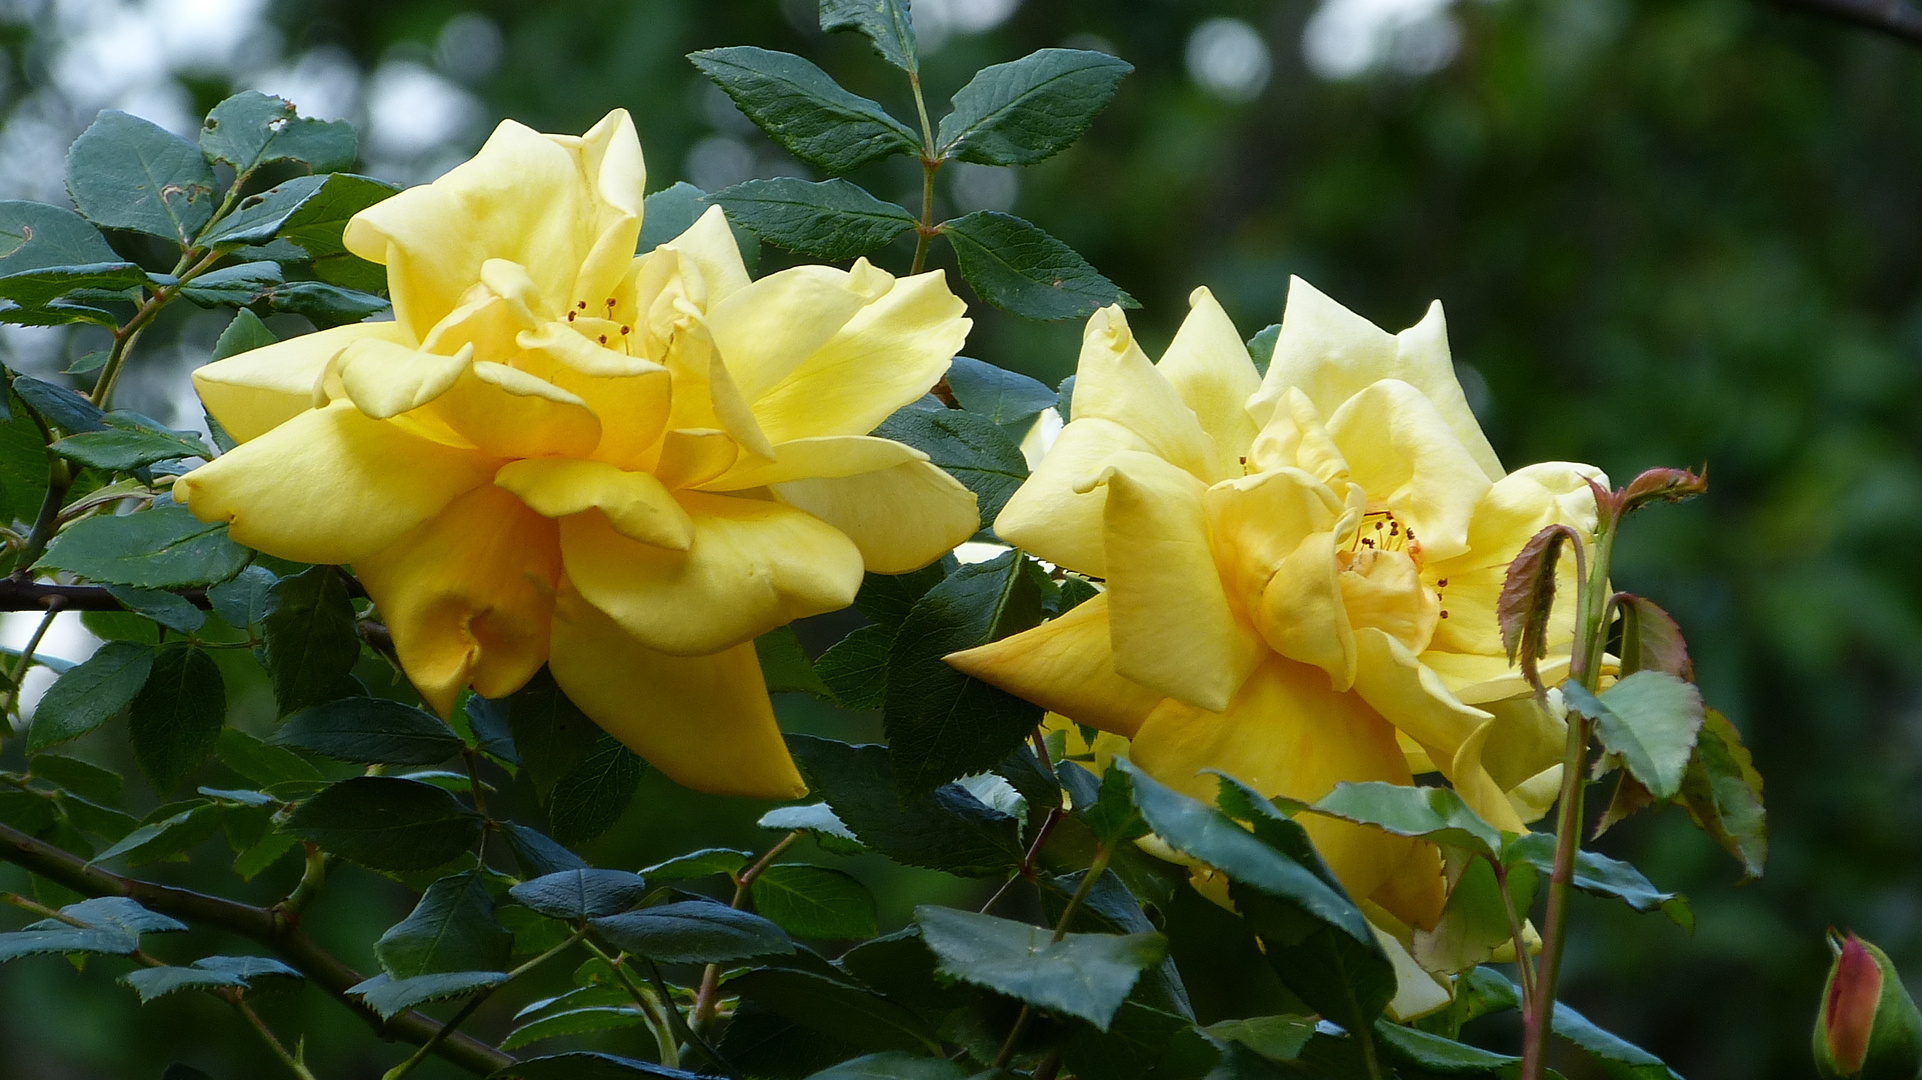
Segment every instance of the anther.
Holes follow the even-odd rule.
[[[1439,614],[1439,618],[1445,620],[1449,618],[1449,614],[1446,610],[1442,610]]]
[[[576,317],[576,312],[570,310],[567,314],[567,320],[572,323]]]
[[[619,332],[623,335],[628,335],[631,331],[631,327],[626,325],[622,325]]]
[[[1446,588],[1448,585],[1448,579],[1444,578],[1438,580],[1437,585],[1438,588]]]
[[[577,308],[581,310],[585,310],[587,306],[585,301],[583,300],[577,302]]]
[[[603,335],[599,335],[598,340],[600,344],[605,345],[607,342],[607,337],[604,333]]]

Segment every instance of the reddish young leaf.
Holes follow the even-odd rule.
[[[1693,669],[1685,641],[1677,623],[1665,610],[1645,598],[1621,592],[1614,598],[1623,618],[1621,663],[1624,676],[1640,670],[1660,671],[1693,682]]]
[[[1553,524],[1542,529],[1525,544],[1509,566],[1497,605],[1498,622],[1507,654],[1511,662],[1519,661],[1523,674],[1529,685],[1539,691],[1542,687],[1536,662],[1546,655],[1546,627],[1554,599],[1557,565],[1564,540],[1579,553],[1581,541],[1575,530],[1563,524]]]
[[[1657,501],[1679,502],[1705,493],[1707,489],[1706,469],[1701,475],[1684,469],[1658,468],[1645,471],[1633,480],[1619,495],[1620,513],[1624,515],[1646,504]]]
[[[1655,801],[1653,794],[1628,771],[1624,769],[1619,773],[1617,785],[1609,805],[1595,827],[1591,840],[1598,839],[1615,824],[1636,812],[1654,805]]]

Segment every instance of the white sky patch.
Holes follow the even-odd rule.
[[[1325,79],[1347,79],[1380,69],[1414,76],[1429,74],[1449,64],[1460,47],[1460,30],[1448,12],[1454,0],[1324,0],[1303,29],[1303,53],[1310,69]]]
[[[82,625],[80,612],[64,612],[57,615],[36,650],[36,654],[78,663],[90,657],[103,643]],[[26,646],[43,617],[42,613],[21,611],[0,614],[0,645],[17,652]],[[21,697],[23,719],[31,719],[33,708],[57,677],[57,673],[43,666],[36,666],[24,680]],[[4,661],[10,665],[16,662],[10,655]]]
[[[370,79],[366,90],[367,114],[364,151],[369,158],[420,159],[475,134],[484,116],[484,108],[477,98],[447,78],[416,62],[392,60],[382,63]]]
[[[1190,35],[1185,52],[1186,66],[1190,76],[1199,87],[1214,96],[1230,102],[1245,102],[1255,99],[1267,84],[1272,72],[1272,57],[1268,47],[1254,26],[1241,19],[1218,17],[1201,22]]]
[[[322,46],[309,51],[293,61],[270,68],[248,80],[248,88],[279,96],[294,103],[301,115],[324,120],[350,119],[356,116],[360,105],[361,75],[357,66],[345,50],[335,46]]]
[[[1020,5],[1021,0],[916,0],[911,9],[911,16],[920,52],[927,53],[937,51],[951,36],[983,33],[1000,25],[1013,15]]]

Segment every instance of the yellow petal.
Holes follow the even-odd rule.
[[[769,439],[778,442],[812,436],[867,434],[892,413],[923,396],[943,375],[971,329],[965,304],[950,291],[940,270],[897,280],[884,294],[858,311],[809,358],[754,400],[754,413]]]
[[[844,534],[806,513],[778,503],[685,491],[676,496],[693,520],[694,538],[685,552],[640,543],[618,534],[600,513],[582,513],[561,519],[562,551],[567,574],[580,593],[648,647],[677,656],[698,656],[729,648],[798,618],[841,609],[851,603],[864,574],[860,552]]]
[[[474,352],[472,345],[463,346],[453,355],[437,355],[373,338],[354,343],[339,353],[336,370],[346,395],[363,414],[382,421],[428,404],[447,392],[471,365]]]
[[[464,371],[451,389],[431,406],[431,410],[454,430],[491,456],[506,458],[536,457],[546,455],[570,457],[589,455],[601,440],[602,428],[600,420],[581,398],[527,372],[495,363],[477,362]]]
[[[1344,402],[1380,379],[1396,379],[1416,387],[1435,407],[1488,481],[1499,479],[1503,470],[1470,410],[1453,371],[1439,301],[1432,306],[1422,323],[1397,337],[1383,331],[1298,278],[1291,278],[1285,313],[1270,366],[1259,393],[1248,404],[1257,421],[1264,423],[1287,388],[1300,388],[1323,416],[1331,416]]]
[[[638,234],[640,197],[644,181],[638,141],[624,112],[617,111],[585,138],[544,136],[510,120],[501,124],[476,156],[432,183],[412,188],[360,212],[348,223],[343,240],[350,251],[387,266],[395,316],[419,340],[459,305],[489,258],[522,264],[543,295],[559,309],[581,298],[596,304],[620,279]]]
[[[616,346],[620,343],[612,338],[607,342],[592,340],[585,333],[582,323],[598,328],[607,326],[606,320],[580,320],[579,324],[560,320],[552,320],[517,334],[516,343],[520,349],[539,353],[580,375],[609,379],[654,374],[661,366],[643,357],[631,355]],[[551,376],[553,372],[544,370],[541,374]]]
[[[1080,604],[1061,616],[1025,632],[972,649],[947,655],[946,662],[959,670],[1083,724],[1132,739],[1147,716],[1162,699],[1162,695],[1119,676],[1114,670],[1107,594],[1103,593]]]
[[[693,522],[654,475],[623,471],[597,460],[538,458],[509,462],[495,475],[495,484],[516,496],[534,512],[548,518],[560,518],[597,508],[618,533],[641,543],[685,552],[693,540]]]
[[[1324,484],[1337,485],[1347,483],[1350,477],[1348,463],[1329,435],[1322,416],[1304,394],[1291,386],[1283,393],[1269,419],[1255,439],[1250,451],[1251,471],[1264,471],[1281,468],[1299,468]]]
[[[191,510],[203,521],[228,520],[233,540],[272,555],[301,562],[324,564],[352,563],[380,551],[446,507],[456,496],[488,482],[500,462],[477,453],[449,447],[413,435],[393,423],[367,418],[344,399],[320,410],[310,410],[182,477],[177,485],[185,490]]]
[[[550,669],[558,685],[590,718],[678,784],[706,792],[757,798],[793,799],[805,795],[807,789],[789,757],[771,707],[753,644],[748,642],[711,655],[681,657],[650,650],[626,634],[616,622],[564,586],[556,609]]]
[[[1379,628],[1414,653],[1419,653],[1427,644],[1439,621],[1440,604],[1422,580],[1420,570],[1406,552],[1365,548],[1352,554],[1350,563],[1338,577],[1342,600],[1350,626]]]
[[[1207,483],[1241,473],[1238,467],[1230,473],[1217,473],[1213,466],[1214,449],[1194,413],[1136,344],[1122,310],[1117,305],[1096,312],[1086,327],[1077,368],[1070,419],[1102,418],[1126,427],[1148,444],[1149,450]]]
[[[1447,898],[1447,888],[1440,851],[1433,843],[1417,842],[1411,846],[1402,864],[1393,871],[1383,886],[1366,899],[1382,908],[1410,928],[1433,930],[1441,915]]]
[[[244,443],[314,407],[315,388],[325,370],[342,351],[360,341],[377,341],[404,348],[411,342],[404,328],[395,322],[373,322],[342,326],[293,338],[205,365],[192,372],[194,386],[210,415],[238,441]]]
[[[1437,977],[1424,970],[1401,942],[1371,923],[1370,927],[1392,964],[1397,982],[1396,995],[1386,1004],[1386,1011],[1392,1019],[1406,1022],[1435,1012],[1451,1004],[1452,995]]]
[[[1350,398],[1329,419],[1326,430],[1348,464],[1352,479],[1365,490],[1371,505],[1385,505],[1418,539],[1425,558],[1438,561],[1453,558],[1469,548],[1468,529],[1478,504],[1492,485],[1428,399],[1407,383],[1383,379]]]
[[[672,374],[671,410],[668,425],[671,429],[718,428],[727,432],[743,450],[767,460],[775,458],[772,442],[763,430],[714,343],[707,324],[699,312],[683,302],[681,310],[682,321],[670,347],[665,364]]]
[[[782,502],[807,512],[848,536],[858,548],[868,571],[881,574],[904,574],[929,565],[980,530],[976,496],[946,472],[924,460],[908,460],[888,468],[844,476],[821,476],[772,484],[772,491]]]
[[[927,461],[925,453],[889,439],[867,436],[827,436],[793,440],[773,445],[774,460],[749,459],[719,476],[702,484],[704,490],[717,491],[743,490],[803,479],[844,477],[887,469],[905,463]]]
[[[893,279],[871,268],[862,260],[853,274],[830,266],[801,265],[761,278],[717,303],[710,301],[706,316],[718,351],[745,398],[752,403],[815,353],[859,310],[891,287]]]
[[[1211,549],[1201,481],[1154,455],[1131,452],[1116,455],[1106,475],[1105,551],[1116,670],[1125,677],[1197,707],[1215,711],[1224,709],[1265,650],[1252,630],[1237,620],[1230,606]]]
[[[1509,564],[1529,539],[1549,524],[1568,524],[1584,535],[1592,535],[1596,522],[1596,507],[1586,479],[1592,477],[1605,486],[1606,477],[1591,466],[1551,461],[1523,468],[1495,483],[1476,507],[1468,535],[1469,550],[1458,557],[1433,564],[1428,571],[1432,580],[1448,582],[1440,591],[1449,618],[1438,630],[1430,646],[1431,650],[1505,657],[1496,619],[1496,604]],[[1547,640],[1551,647],[1564,647],[1573,637],[1577,581],[1575,561],[1565,549],[1558,565],[1556,602],[1551,611]]]
[[[1232,602],[1275,652],[1326,669],[1337,691],[1352,686],[1355,658],[1353,636],[1345,610],[1334,546],[1334,528],[1346,507],[1333,491],[1298,469],[1278,469],[1214,486],[1205,496],[1217,559]]]
[[[683,429],[669,431],[664,434],[655,474],[670,490],[699,486],[725,474],[739,460],[740,446],[724,432],[714,429]]]
[[[718,303],[751,283],[741,256],[738,244],[720,206],[711,206],[690,228],[661,247],[675,250],[694,267],[701,279],[701,287],[707,303]]]
[[[1077,419],[1065,426],[1047,455],[1009,500],[994,522],[994,531],[1006,541],[1045,560],[1092,577],[1107,577],[1103,521],[1108,490],[1105,486],[1084,488],[1086,479],[1099,475],[1119,452],[1150,452],[1148,442],[1125,426],[1102,418]]]
[[[1258,429],[1245,407],[1249,398],[1260,388],[1260,380],[1240,334],[1207,287],[1201,287],[1190,294],[1191,311],[1156,367],[1182,401],[1194,412],[1213,449],[1213,471],[1217,477],[1238,475]]]
[[[1168,699],[1149,715],[1134,738],[1129,758],[1160,781],[1212,805],[1219,782],[1202,770],[1218,770],[1234,776],[1266,797],[1282,796],[1312,802],[1329,793],[1338,782],[1378,780],[1407,785],[1411,780],[1391,726],[1356,695],[1333,692],[1321,670],[1273,655],[1252,674],[1225,712],[1207,712]],[[1298,817],[1320,853],[1351,895],[1366,897],[1377,891],[1402,862],[1412,841],[1316,814]]]
[[[1495,717],[1489,735],[1482,749],[1480,763],[1501,790],[1511,793],[1545,771],[1554,768],[1562,759],[1566,749],[1567,733],[1565,720],[1552,714],[1537,701],[1533,694],[1525,694],[1503,701],[1486,703],[1482,707]]]
[[[403,668],[426,702],[443,716],[451,712],[461,688],[471,683],[483,697],[503,697],[520,688],[547,661],[554,592],[560,571],[557,533],[553,523],[529,511],[510,494],[492,486],[480,486],[455,499],[444,510],[375,555],[356,560],[354,568],[392,634]]]

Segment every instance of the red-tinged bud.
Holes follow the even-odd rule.
[[[1914,1080],[1922,1069],[1922,1017],[1890,961],[1879,948],[1851,934],[1843,937],[1831,929],[1830,942],[1837,955],[1827,981],[1813,1039],[1813,1050],[1818,1073],[1826,1080]]]
[[[1684,469],[1656,468],[1643,472],[1618,494],[1620,513],[1624,515],[1633,510],[1654,501],[1679,502],[1705,493],[1707,489],[1706,469],[1699,475]]]

